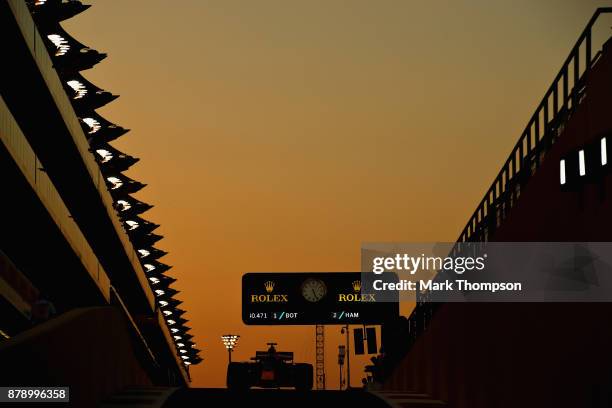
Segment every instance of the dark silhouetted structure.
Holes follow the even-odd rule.
[[[71,399],[76,406],[89,406],[128,385],[184,385],[189,383],[189,366],[201,361],[173,288],[175,279],[166,274],[170,267],[159,260],[167,253],[153,246],[163,237],[153,232],[159,225],[141,218],[151,206],[132,197],[146,185],[123,174],[139,160],[114,148],[111,142],[129,131],[101,117],[96,110],[119,97],[92,84],[82,74],[107,56],[80,43],[62,29],[61,22],[89,8],[77,0],[9,0],[0,3],[0,30],[5,58],[0,83],[0,171],[3,183],[0,229],[0,379],[1,385],[71,385]],[[41,292],[52,301],[58,315],[45,318],[39,313]],[[40,323],[31,329],[30,318]]]
[[[383,342],[384,352],[369,369],[387,391],[396,390],[424,393],[458,407],[540,407],[612,407],[612,329],[608,323],[612,318],[612,305],[608,303],[445,303],[429,303],[421,299],[409,318],[387,325]],[[566,242],[611,241],[612,211],[612,175],[607,160],[612,132],[612,40],[607,40],[601,50],[593,50],[593,28],[600,15],[612,12],[612,8],[601,8],[595,13],[546,93],[502,168],[459,237],[455,250],[465,242]],[[580,158],[580,151],[587,152],[588,159]]]

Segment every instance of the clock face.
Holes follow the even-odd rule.
[[[326,286],[324,282],[318,279],[311,279],[304,281],[301,287],[302,296],[308,301],[313,302],[317,302],[326,296],[327,290]]]

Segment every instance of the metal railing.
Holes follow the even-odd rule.
[[[480,242],[486,242],[506,218],[518,199],[527,182],[540,166],[546,154],[563,131],[565,125],[582,100],[585,94],[586,79],[593,65],[600,58],[601,50],[594,54],[592,40],[593,27],[601,14],[612,14],[612,6],[597,9],[576,42],[555,78],[542,99],[500,171],[463,230],[449,256],[457,256],[464,251],[472,249]],[[414,309],[405,323],[408,336],[405,340],[403,353],[408,352],[414,342],[427,328],[440,304],[428,301],[426,293],[418,298]]]
[[[458,238],[457,243],[487,241],[496,228],[500,226],[516,203],[522,189],[541,164],[547,152],[562,132],[565,124],[584,96],[585,81],[591,68],[601,54],[600,50],[593,56],[592,43],[592,29],[601,14],[612,13],[612,6],[597,9],[580,36],[553,82],[547,91],[500,171]]]

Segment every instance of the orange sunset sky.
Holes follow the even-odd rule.
[[[62,25],[78,40],[110,56],[83,76],[102,88],[122,96],[99,113],[132,131],[112,145],[142,160],[127,175],[149,185],[135,197],[156,206],[143,217],[162,225],[158,232],[166,237],[157,246],[171,253],[161,260],[175,267],[169,273],[177,278],[176,287],[204,361],[191,369],[194,386],[224,386],[227,355],[219,337],[228,331],[242,336],[233,357],[246,360],[269,341],[277,341],[281,349],[296,352],[296,361],[314,361],[314,327],[247,327],[241,323],[240,284],[244,271],[358,271],[360,267],[360,243],[376,241],[454,241],[501,165],[596,6],[609,5],[609,1],[565,0],[466,1],[354,0],[217,0],[166,1],[108,0],[91,2],[94,7]],[[338,326],[327,326],[327,387],[338,387],[337,347],[341,340]],[[365,358],[353,363],[353,385],[358,387]]]

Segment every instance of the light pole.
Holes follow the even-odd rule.
[[[341,334],[345,334],[346,332],[346,367],[347,365],[346,381],[347,385],[346,388],[348,391],[351,387],[350,376],[350,348],[349,329],[349,325],[347,324],[346,326],[342,328],[341,333]]]
[[[339,383],[339,390],[342,390],[343,382],[343,374],[342,376],[345,354],[345,345],[339,345],[338,348],[338,356],[339,372],[340,376]]]
[[[230,364],[231,362],[231,354],[237,343],[240,336],[236,335],[229,334],[227,335],[222,335],[221,337],[224,345],[228,351],[228,360]]]

